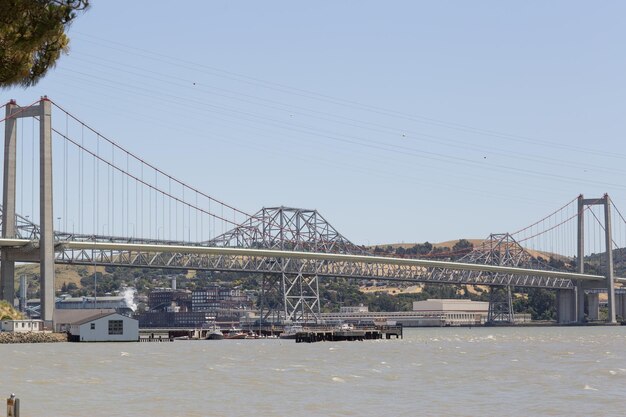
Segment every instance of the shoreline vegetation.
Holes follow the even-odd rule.
[[[41,333],[29,332],[25,333],[5,332],[0,332],[0,344],[32,343],[51,343],[68,342],[67,333]]]

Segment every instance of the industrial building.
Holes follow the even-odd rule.
[[[143,313],[138,317],[141,328],[149,328],[203,327],[210,322],[216,321],[229,324],[238,323],[242,316],[251,310],[252,304],[250,297],[238,289],[213,285],[191,291],[176,289],[173,284],[173,288],[160,288],[152,291],[148,296],[149,311]]]
[[[150,311],[165,311],[186,312],[191,311],[191,291],[166,288],[159,288],[150,292],[148,296],[148,306]]]
[[[383,324],[387,323],[400,324],[406,327],[432,327],[455,326],[471,326],[484,325],[488,317],[489,303],[464,299],[430,299],[426,300],[413,302],[413,311],[389,312],[370,312],[367,306],[351,306],[341,307],[339,313],[322,313],[322,320],[329,322],[345,322],[358,324],[369,323]],[[515,314],[515,323],[531,322],[530,314]]]
[[[139,330],[138,321],[132,318],[114,312],[112,313],[103,313],[92,316],[71,324],[70,331],[70,340],[84,342],[106,342],[139,341]]]
[[[121,296],[82,297],[77,297],[61,296],[59,300],[56,301],[55,306],[56,310],[73,309],[113,309],[122,314],[127,314],[129,315],[133,313],[132,307],[128,305],[125,297]]]

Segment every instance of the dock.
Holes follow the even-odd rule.
[[[377,326],[375,327],[362,327],[349,329],[335,328],[318,328],[308,329],[297,333],[295,337],[296,343],[308,343],[328,341],[357,341],[399,338],[403,338],[402,326]]]

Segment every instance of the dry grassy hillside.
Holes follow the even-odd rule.
[[[21,319],[22,317],[21,313],[18,312],[14,309],[8,303],[4,301],[0,301],[0,319],[7,318],[15,320],[17,319]]]
[[[540,251],[528,248],[525,248],[528,253],[535,258],[540,257],[544,259],[550,259],[550,257],[561,260],[567,263],[572,259],[569,257],[554,253],[544,251]],[[418,243],[394,243],[390,244],[381,244],[367,247],[372,251],[376,246],[383,248],[390,246],[395,249],[400,247],[407,249],[414,247]],[[436,243],[431,243],[434,248],[445,247],[451,248],[462,239],[452,240]],[[475,248],[479,246],[486,240],[482,239],[464,239],[472,243]]]
[[[55,267],[55,290],[60,290],[63,284],[75,283],[79,288],[81,286],[80,279],[85,276],[93,274],[94,270],[93,266],[58,265],[57,265]],[[39,276],[39,264],[22,264],[16,266],[16,270],[15,275],[18,282],[21,275],[34,276]],[[105,270],[104,266],[97,266],[96,270],[102,274]]]

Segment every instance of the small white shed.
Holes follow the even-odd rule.
[[[30,332],[39,332],[43,331],[43,320],[2,320],[1,326],[1,330],[7,332],[25,333]]]
[[[138,320],[114,312],[112,313],[103,313],[92,316],[71,324],[70,330],[71,336],[71,340],[83,342],[108,342],[135,341],[139,341],[139,331]]]

